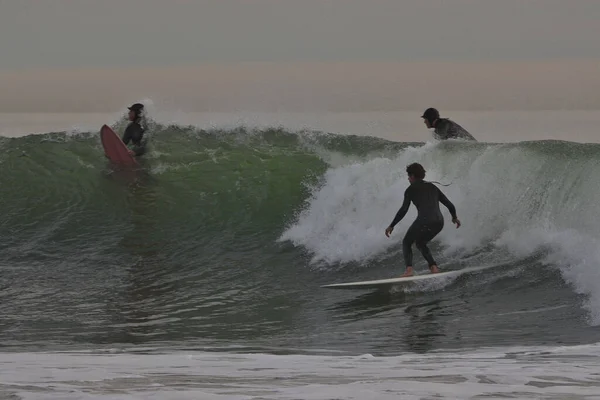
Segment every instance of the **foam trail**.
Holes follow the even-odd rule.
[[[531,348],[505,348],[422,355],[409,354],[392,357],[374,357],[368,354],[356,356],[281,355],[184,352],[150,354],[46,353],[4,353],[0,366],[0,395],[15,396],[25,399],[136,399],[140,398],[185,399],[199,398],[216,399],[311,399],[316,400],[343,399],[411,399],[434,398],[447,399],[489,397],[498,398],[569,398],[597,395],[600,384],[596,373],[599,353],[597,344],[591,346]]]

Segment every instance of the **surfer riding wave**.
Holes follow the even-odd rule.
[[[427,245],[444,227],[444,219],[439,207],[440,202],[447,207],[452,217],[452,221],[459,228],[461,224],[457,217],[456,208],[440,189],[432,183],[424,181],[425,171],[421,164],[414,163],[408,166],[406,170],[410,184],[404,194],[404,202],[392,222],[385,230],[385,235],[389,237],[397,223],[399,223],[406,214],[412,201],[418,211],[418,216],[407,231],[403,240],[403,253],[406,270],[402,277],[408,277],[413,275],[413,258],[412,247],[414,243],[428,263],[431,273],[440,273],[438,266]]]

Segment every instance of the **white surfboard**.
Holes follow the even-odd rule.
[[[474,272],[494,267],[493,266],[473,267],[458,270],[436,273],[437,274],[426,273],[422,275],[413,275],[412,277],[383,279],[379,280],[363,281],[345,283],[331,284],[321,286],[322,288],[339,289],[385,289],[394,286],[405,285],[415,283],[415,282],[456,276],[471,272]]]

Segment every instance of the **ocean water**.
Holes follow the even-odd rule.
[[[6,117],[0,142],[0,285],[0,398],[15,399],[222,399],[327,399],[600,398],[600,254],[599,245],[600,148],[590,132],[600,116],[590,112],[563,114],[497,115],[463,114],[463,123],[481,142],[431,141],[420,122],[405,118],[399,129],[391,116],[376,125],[377,115],[321,116],[311,129],[310,115],[280,118],[224,116],[199,124],[190,115],[151,119],[149,135],[151,148],[137,172],[112,167],[103,156],[96,123],[104,116],[80,116],[75,124],[63,116],[48,116],[48,130],[41,114],[27,124],[16,116]],[[489,265],[487,270],[384,293],[325,290],[321,284],[391,277],[403,271],[400,239],[416,214],[413,207],[388,239],[383,232],[401,204],[407,182],[404,169],[412,161],[424,164],[429,179],[451,185],[441,188],[456,206],[463,226],[455,230],[444,207],[447,225],[431,246],[443,270]],[[519,121],[532,125],[558,121],[544,138],[539,127],[519,132]],[[121,133],[126,123],[116,115],[106,122]],[[417,272],[426,273],[425,261],[415,252]]]

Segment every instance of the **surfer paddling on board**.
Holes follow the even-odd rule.
[[[433,108],[428,108],[421,117],[428,129],[434,128],[434,134],[435,138],[440,140],[455,139],[462,139],[476,141],[476,139],[464,128],[455,122],[447,118],[440,118],[440,115],[437,109]]]
[[[395,226],[406,214],[412,201],[418,210],[418,216],[407,231],[403,241],[403,254],[406,267],[406,272],[400,277],[408,277],[413,275],[413,259],[412,246],[414,242],[428,263],[431,273],[436,273],[440,272],[437,265],[427,245],[442,229],[444,225],[444,219],[439,206],[440,202],[447,207],[452,217],[452,221],[459,228],[461,224],[457,217],[455,207],[441,191],[437,186],[430,182],[424,181],[425,173],[423,166],[417,163],[413,163],[406,168],[410,186],[405,190],[403,203],[392,222],[385,231],[386,236],[389,237]]]
[[[129,112],[128,118],[130,122],[123,135],[122,140],[125,145],[129,145],[130,140],[134,148],[129,150],[131,155],[140,156],[144,154],[146,150],[146,140],[142,140],[145,130],[141,123],[142,121],[144,109],[144,105],[140,103],[137,103],[128,108]]]

